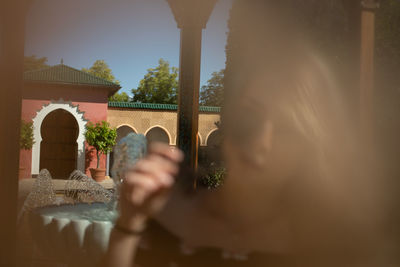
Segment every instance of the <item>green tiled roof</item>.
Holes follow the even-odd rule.
[[[163,110],[170,110],[175,111],[179,108],[178,107],[177,105],[169,104],[163,104],[145,103],[125,102],[109,102],[108,105],[109,107],[118,108],[144,109]],[[221,109],[220,107],[200,106],[199,109],[200,112],[208,112],[219,113]]]
[[[70,67],[63,64],[53,66],[38,70],[24,72],[24,80],[27,81],[41,82],[50,83],[65,84],[86,85],[102,86],[109,87],[120,88],[120,86],[114,83],[85,72]]]

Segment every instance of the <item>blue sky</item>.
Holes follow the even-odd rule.
[[[62,57],[65,64],[77,68],[90,67],[96,59],[104,59],[109,65],[117,79],[121,82],[122,91],[128,92],[137,86],[149,68],[157,66],[159,58],[163,58],[169,61],[172,66],[179,67],[179,46],[180,34],[166,0],[34,0],[27,18],[25,55],[47,56],[49,65],[59,64]],[[217,71],[225,67],[225,51],[227,27],[227,22],[232,0],[218,0],[207,26],[203,32],[201,80],[201,85],[205,84],[213,71]]]

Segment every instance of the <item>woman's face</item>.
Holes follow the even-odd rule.
[[[292,127],[287,126],[280,120],[275,120],[270,119],[265,121],[260,127],[259,132],[253,139],[248,141],[246,145],[238,144],[244,140],[233,140],[227,136],[224,146],[224,154],[228,172],[228,177],[227,182],[234,181],[240,182],[244,186],[248,185],[250,188],[258,189],[275,194],[279,192],[289,179],[295,179],[300,176],[305,164],[305,160],[310,157],[307,148],[304,137]]]

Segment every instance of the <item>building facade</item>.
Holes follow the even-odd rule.
[[[24,73],[24,84],[22,108],[22,120],[33,123],[34,133],[34,144],[31,150],[20,150],[20,178],[35,177],[44,168],[49,170],[53,178],[66,179],[73,170],[78,169],[90,175],[89,168],[95,167],[97,163],[94,149],[85,142],[84,134],[87,122],[93,122],[108,121],[112,127],[117,128],[117,141],[131,132],[144,134],[150,141],[159,141],[164,142],[172,146],[176,145],[177,105],[108,102],[108,98],[120,89],[118,85],[62,64],[48,68]],[[200,146],[206,146],[217,130],[216,124],[219,120],[219,108],[211,107],[201,107],[200,112],[198,141]],[[103,156],[100,161],[100,167],[108,169],[111,165],[112,155],[111,157]]]

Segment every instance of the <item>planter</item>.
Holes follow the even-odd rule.
[[[18,178],[21,179],[28,178],[24,176],[26,175],[25,174],[26,168],[24,168],[20,167],[19,169]]]
[[[100,169],[94,168],[90,168],[91,177],[97,182],[101,182],[105,180],[106,170],[107,169]]]

